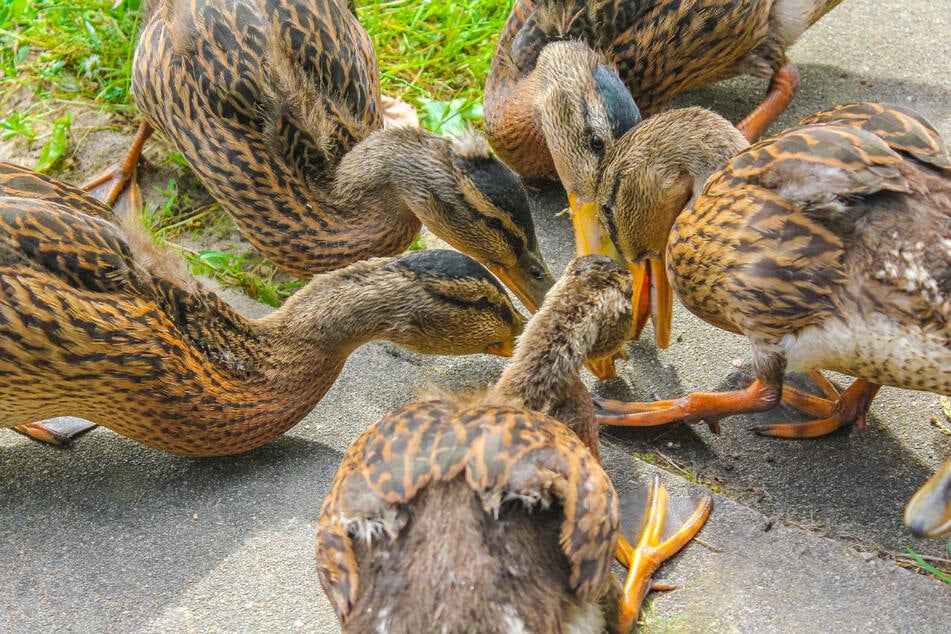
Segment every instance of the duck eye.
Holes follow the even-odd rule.
[[[533,265],[529,267],[529,275],[533,278],[537,280],[542,279],[543,275],[542,269],[539,266]]]
[[[602,212],[605,216],[609,218],[613,216],[614,212],[614,208],[613,204],[605,203],[602,207]]]
[[[590,139],[590,145],[591,149],[594,153],[599,155],[603,155],[605,148],[605,144],[603,139],[597,134],[593,134]]]
[[[501,220],[495,217],[489,217],[486,222],[490,229],[497,231],[501,231],[503,227],[503,224]]]

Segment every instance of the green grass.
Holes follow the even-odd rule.
[[[112,10],[112,0],[6,0],[0,7],[0,66],[3,70],[0,87],[4,100],[21,88],[29,89],[37,101],[52,99],[93,101],[105,110],[130,110],[132,102],[129,87],[132,54],[139,23],[139,0],[126,0]]]
[[[440,101],[461,100],[460,111],[473,104],[480,104],[496,41],[508,14],[510,2],[503,0],[469,0],[444,2],[436,0],[391,0],[387,2],[358,2],[358,16],[373,40],[379,59],[383,91],[420,105],[432,98]]]
[[[939,568],[925,560],[926,559],[909,547],[907,551],[911,557],[921,569],[937,579],[945,583],[951,588],[951,572]],[[948,556],[951,558],[951,541],[947,545]]]
[[[5,0],[0,6],[0,106],[20,89],[30,90],[37,104],[50,100],[90,102],[105,111],[133,112],[129,77],[140,17],[140,0],[121,0],[113,8],[113,0]],[[380,63],[382,90],[423,107],[430,99],[445,103],[458,98],[452,109],[478,119],[482,93],[497,37],[507,15],[509,2],[505,0],[466,0],[459,2],[416,0],[391,0],[387,2],[360,2],[357,13],[375,44]],[[16,116],[37,117],[36,112],[17,112]]]

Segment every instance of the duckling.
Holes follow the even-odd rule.
[[[784,52],[802,33],[842,0],[761,0],[734,2],[700,0],[688,2],[615,0],[601,3],[590,0],[517,0],[499,38],[486,86],[485,107],[485,133],[496,154],[525,179],[559,179],[568,195],[578,253],[612,253],[613,245],[599,234],[593,200],[601,163],[618,139],[644,117],[657,113],[681,92],[741,74],[772,78],[766,99],[738,126],[750,140],[758,138],[790,102],[799,84],[798,71]],[[636,314],[646,316],[643,296],[652,293],[662,309],[654,323],[657,346],[668,347],[672,296],[657,295],[665,290],[663,267],[634,261],[630,266],[638,277],[652,280],[640,295],[635,283]],[[611,371],[604,367],[599,374],[610,377]]]
[[[0,425],[12,426],[66,414],[93,421],[141,443],[176,454],[199,456],[226,455],[247,451],[275,439],[300,421],[330,388],[351,351],[371,340],[386,339],[423,354],[511,353],[524,321],[499,283],[473,259],[454,251],[431,250],[363,261],[317,276],[269,316],[247,320],[214,294],[206,290],[152,244],[145,232],[123,228],[78,210],[103,207],[79,189],[12,165],[0,165],[0,360]]]
[[[317,565],[321,583],[346,632],[388,631],[573,632],[629,631],[655,569],[693,537],[705,521],[713,504],[708,497],[686,499],[690,517],[666,539],[660,539],[668,508],[668,495],[656,480],[649,488],[645,527],[635,549],[619,535],[620,512],[617,494],[599,463],[598,433],[593,405],[578,373],[586,357],[607,355],[622,344],[631,323],[630,280],[623,267],[607,258],[593,255],[571,263],[521,337],[512,360],[493,387],[468,397],[437,392],[428,399],[391,411],[359,437],[346,452],[322,510],[317,532]],[[623,592],[610,573],[612,553],[631,569]]]
[[[937,538],[951,532],[951,460],[947,460],[938,471],[916,493],[907,504],[904,516],[904,520],[910,531],[915,537]]]
[[[143,28],[133,62],[132,91],[145,119],[125,161],[88,187],[107,185],[110,205],[133,175],[144,142],[155,128],[170,139],[211,194],[235,221],[243,236],[281,269],[302,279],[370,257],[398,254],[408,246],[423,223],[439,237],[483,263],[510,287],[530,310],[535,310],[554,281],[541,254],[524,190],[516,175],[491,154],[484,139],[472,133],[450,140],[415,127],[381,128],[381,102],[377,61],[372,43],[347,2],[340,0],[280,0],[264,3],[253,0],[159,0]]]

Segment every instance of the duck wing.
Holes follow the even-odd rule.
[[[528,507],[546,507],[557,499],[565,513],[559,540],[570,565],[570,584],[582,600],[590,600],[600,591],[614,553],[619,517],[617,497],[608,477],[577,437],[566,426],[543,414],[507,407],[476,407],[457,412],[455,406],[442,400],[413,404],[390,412],[358,438],[348,449],[322,510],[317,532],[317,563],[321,582],[341,619],[345,619],[357,596],[358,573],[353,548],[353,539],[395,539],[410,517],[405,508],[426,485],[462,478],[480,499],[485,512],[497,516],[503,504],[517,501]]]

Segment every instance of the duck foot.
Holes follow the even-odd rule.
[[[138,165],[142,157],[142,147],[155,130],[148,123],[143,120],[140,124],[136,134],[128,151],[124,158],[119,162],[98,175],[91,180],[83,184],[82,188],[111,207],[115,207],[117,202],[124,195],[124,210],[120,217],[140,212],[142,205],[142,195],[136,179]]]
[[[80,418],[65,416],[25,424],[14,427],[14,430],[31,438],[51,445],[63,447],[70,443],[73,439],[97,426],[93,423]]]
[[[819,397],[788,386],[783,387],[782,402],[817,419],[803,423],[780,423],[755,426],[752,430],[761,435],[788,438],[812,438],[825,435],[854,422],[861,431],[865,429],[867,411],[881,386],[859,378],[840,395],[826,379],[822,377],[827,386],[817,382],[822,390],[829,398]],[[815,380],[818,373],[811,374]],[[831,393],[826,390],[832,387]]]
[[[616,371],[614,363],[615,360],[625,360],[628,358],[627,353],[623,350],[619,350],[612,355],[595,359],[589,359],[585,361],[585,367],[596,377],[600,380],[608,380],[616,377]]]
[[[767,94],[763,101],[745,118],[736,126],[751,143],[758,140],[778,116],[784,112],[799,88],[800,80],[798,68],[788,60],[783,66],[776,70],[771,79]]]
[[[633,627],[646,594],[652,587],[651,577],[661,564],[675,554],[695,536],[707,519],[712,509],[713,502],[710,496],[675,498],[672,502],[656,474],[648,486],[642,503],[638,504],[635,496],[625,496],[621,506],[622,512],[622,536],[619,541],[616,553],[617,559],[629,569],[620,601],[618,621],[618,632],[629,632]],[[632,547],[623,534],[636,538],[636,546]]]
[[[674,400],[663,400],[650,403],[628,402],[594,397],[597,419],[600,424],[620,426],[656,426],[678,421],[692,421],[705,420],[713,433],[719,433],[719,419],[729,415],[767,411],[776,406],[780,398],[780,387],[766,384],[756,379],[746,389],[726,392],[695,392]]]

